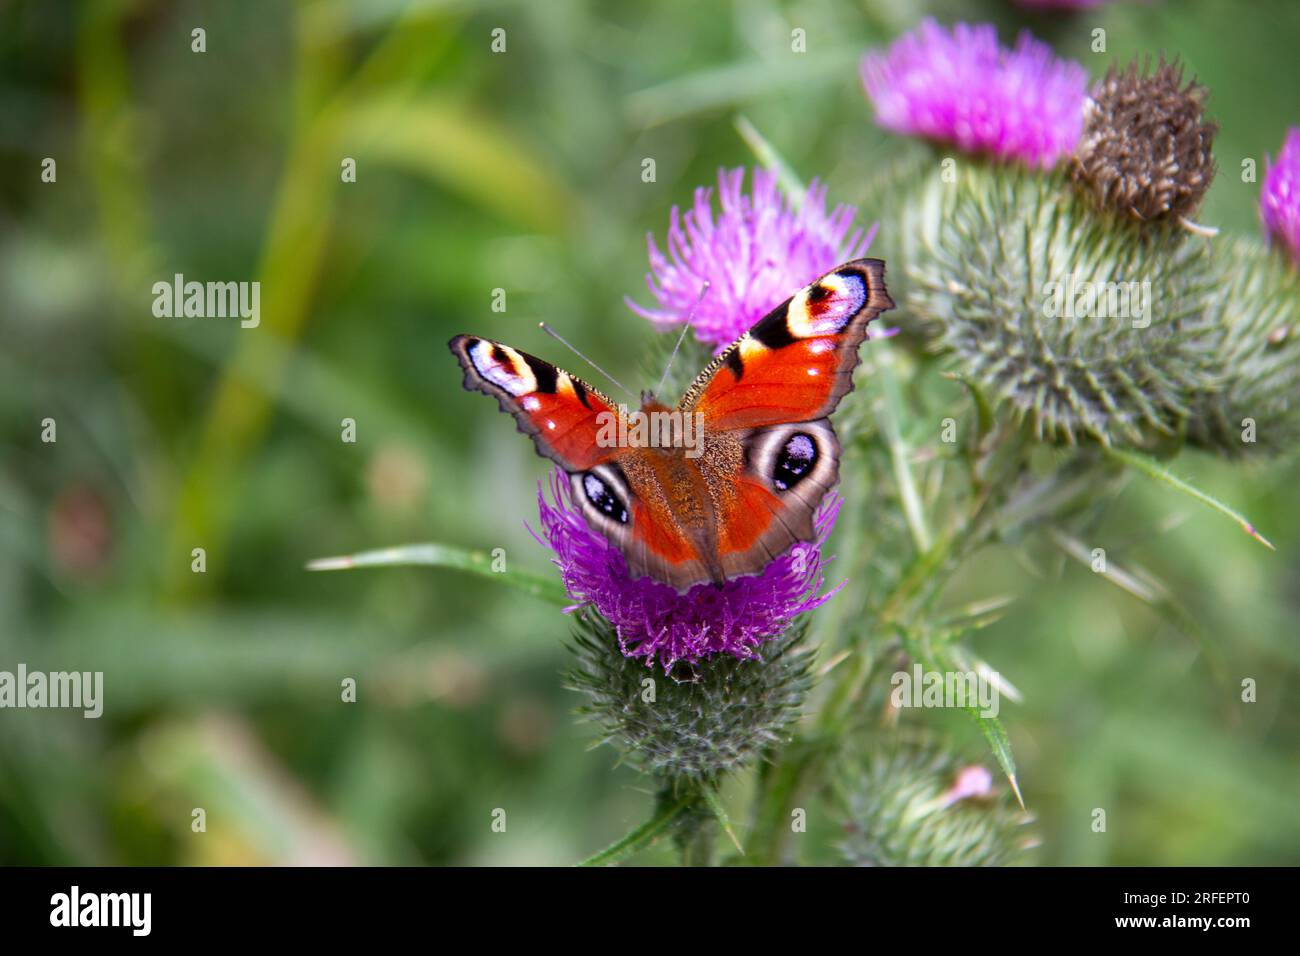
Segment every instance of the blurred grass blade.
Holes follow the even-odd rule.
[[[980,630],[998,622],[1004,618],[1006,609],[1016,600],[1016,595],[1006,594],[970,602],[948,615],[941,618],[938,622],[940,626],[954,630],[971,631]]]
[[[734,122],[739,134],[763,166],[776,174],[779,186],[796,209],[800,207],[806,195],[807,188],[784,158],[744,115],[738,115]]]
[[[628,94],[625,103],[626,116],[637,127],[650,128],[689,116],[749,102],[757,102],[778,91],[795,89],[810,91],[822,86],[839,86],[843,77],[852,74],[861,52],[856,46],[827,49],[816,57],[783,57],[779,59],[747,60],[699,70]]]
[[[1105,562],[1105,569],[1100,571],[1093,570],[1111,583],[1145,603],[1155,605],[1170,598],[1167,589],[1155,582],[1145,582],[1115,563],[1108,557]],[[1094,559],[1091,550],[1083,542],[1061,530],[1052,528],[1047,532],[1055,544],[1066,554],[1086,567],[1092,568]]]
[[[1167,622],[1194,642],[1208,661],[1215,680],[1226,686],[1228,674],[1223,656],[1215,644],[1208,639],[1199,621],[1178,602],[1168,587],[1154,577],[1124,570],[1107,557],[1105,571],[1095,571],[1091,552],[1084,543],[1058,529],[1049,529],[1049,536],[1063,552],[1106,580],[1155,609]]]
[[[487,553],[462,549],[434,543],[426,543],[391,547],[342,556],[318,558],[307,562],[306,569],[313,571],[345,570],[362,567],[377,567],[419,565],[449,568],[468,572],[500,581],[523,592],[562,607],[573,603],[560,584],[552,579],[532,572],[513,570],[499,572],[492,570],[493,558]]]
[[[1254,525],[1241,514],[1229,506],[1174,475],[1170,471],[1154,461],[1142,455],[1129,451],[1111,447],[1107,447],[1105,451],[1108,456],[1176,489],[1232,519],[1248,534],[1271,550],[1276,550],[1269,540],[1257,531]]]
[[[240,717],[214,713],[194,719],[169,717],[146,727],[133,750],[140,756],[134,772],[159,803],[203,807],[212,837],[193,841],[184,851],[186,862],[207,865],[354,866],[363,861],[336,818],[314,797],[265,745],[252,725]],[[189,815],[163,818],[189,836]]]
[[[675,802],[664,807],[650,819],[604,849],[577,864],[581,867],[589,867],[610,865],[628,856],[652,842],[665,832],[679,813],[695,800],[697,793],[689,792]]]
[[[1016,703],[1023,703],[1023,695],[1019,689],[985,660],[973,657],[963,645],[953,645],[947,648],[946,653],[959,670],[973,672],[981,679],[997,689],[1000,696],[1006,697]]]
[[[424,96],[416,100],[385,97],[361,99],[350,105],[342,123],[345,141],[364,144],[364,153],[389,164],[421,173],[509,220],[546,234],[556,232],[574,220],[579,200],[563,181],[537,158],[537,151],[485,117],[483,111],[432,96]]]

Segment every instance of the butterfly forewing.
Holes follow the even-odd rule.
[[[618,411],[609,399],[576,377],[543,360],[508,346],[471,335],[458,335],[448,343],[465,372],[464,387],[497,397],[502,409],[514,416],[520,430],[532,437],[540,454],[557,462],[568,471],[587,470],[611,459],[618,449],[604,446],[598,441],[606,415],[618,416]]]
[[[877,259],[862,259],[847,263],[797,293],[762,319],[723,352],[697,378],[681,401],[682,408],[704,413],[706,426],[722,429],[814,420],[828,416],[852,387],[852,373],[859,361],[858,349],[866,334],[868,323],[894,305],[884,286],[884,262]]]

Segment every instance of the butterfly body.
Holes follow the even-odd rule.
[[[649,575],[683,592],[695,585],[756,573],[795,544],[813,540],[815,509],[838,479],[839,444],[828,416],[849,389],[868,321],[894,305],[884,287],[882,261],[864,258],[838,267],[776,308],[706,366],[675,407],[668,407],[646,392],[640,410],[629,414],[586,383],[538,358],[486,339],[461,334],[448,343],[465,371],[465,388],[493,395],[535,442],[539,453],[556,461],[569,473],[573,494],[589,524],[619,547],[633,576]]]

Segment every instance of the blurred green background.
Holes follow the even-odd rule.
[[[1177,53],[1211,90],[1221,172],[1200,219],[1230,231],[1254,232],[1258,186],[1240,181],[1241,159],[1263,160],[1300,119],[1300,8],[1292,2],[1120,2],[1081,16],[1026,14],[1007,2],[551,2],[33,3],[0,4],[0,668],[104,670],[105,714],[97,721],[66,711],[0,711],[0,863],[570,863],[643,821],[653,802],[642,781],[591,744],[561,683],[568,626],[561,613],[491,580],[422,567],[307,574],[307,559],[426,539],[506,553],[511,567],[546,572],[548,556],[526,533],[545,466],[489,401],[465,394],[445,340],[467,330],[561,359],[535,326],[544,318],[629,386],[651,382],[639,358],[654,333],[622,304],[626,293],[644,303],[645,236],[722,167],[754,162],[734,125],[742,113],[807,177],[829,181],[831,202],[859,203],[905,144],[875,128],[857,78],[857,58],[929,15],[998,22],[1005,43],[1024,25],[1097,75],[1137,51]],[[1183,455],[1177,469],[1243,510],[1279,548],[1270,554],[1218,516],[1135,479],[1102,523],[1111,551],[1163,580],[1205,630],[1203,647],[1081,566],[1036,578],[1014,552],[991,552],[961,590],[1020,595],[1007,618],[981,636],[981,650],[1026,696],[1002,710],[1041,837],[1037,862],[1088,864],[1300,863],[1298,464],[1293,460],[1249,468]],[[241,330],[236,319],[155,319],[151,285],[178,272],[193,280],[261,281],[261,327]],[[1258,703],[1239,703],[1241,678],[1258,680]],[[1108,808],[1108,833],[1091,832],[1091,809]],[[359,681],[356,704],[339,701],[343,677]],[[806,29],[808,53],[791,53],[792,28]],[[40,442],[42,419],[57,420],[57,444]],[[1096,26],[1108,31],[1105,55],[1088,49]],[[190,572],[194,547],[207,550],[206,574]],[[356,419],[357,442],[340,441],[341,419]],[[356,159],[356,183],[340,182],[343,158]],[[43,158],[57,160],[57,182],[41,182]],[[207,833],[191,832],[194,807],[206,809]],[[491,831],[493,809],[508,811],[507,833]],[[206,53],[191,51],[192,29],[206,30]],[[744,780],[727,790],[743,819]],[[491,311],[494,288],[506,289],[507,312]],[[656,160],[656,182],[641,181],[643,158]],[[491,52],[494,29],[505,29],[506,52]]]

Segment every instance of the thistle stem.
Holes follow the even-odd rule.
[[[662,805],[650,819],[607,847],[577,864],[581,867],[603,866],[613,864],[652,843],[668,829],[674,821],[694,800],[694,794],[685,794],[676,800]]]

